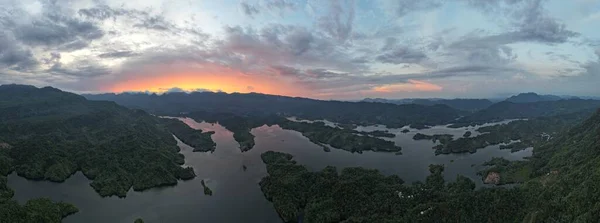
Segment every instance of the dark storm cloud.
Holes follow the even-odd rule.
[[[104,35],[104,31],[100,29],[97,25],[91,22],[81,20],[63,15],[53,12],[47,12],[42,17],[35,19],[30,23],[18,25],[14,28],[13,32],[18,39],[25,44],[32,46],[41,46],[54,47],[71,44],[78,42],[83,42],[80,44],[75,44],[77,47],[68,47],[71,49],[78,49],[78,47],[84,47],[88,44],[84,44],[96,39],[102,38]]]
[[[0,33],[0,69],[7,68],[15,70],[27,70],[36,67],[38,63],[33,56],[31,51],[27,49],[22,47],[15,39],[9,36],[5,33]]]

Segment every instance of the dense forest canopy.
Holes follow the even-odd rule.
[[[470,115],[461,118],[453,122],[454,124],[450,127],[458,127],[488,123],[486,122],[500,121],[508,119],[526,119],[540,117],[546,117],[571,114],[582,112],[587,112],[591,115],[600,105],[600,100],[568,99],[570,100],[544,101],[525,103],[517,103],[505,101],[494,104],[487,108],[476,112]]]
[[[260,182],[264,195],[271,201],[282,218],[286,222],[496,222],[594,222],[600,219],[600,208],[597,204],[600,197],[600,126],[600,110],[595,115],[563,134],[542,145],[537,146],[532,157],[527,161],[518,161],[512,162],[501,159],[494,159],[484,165],[492,166],[490,170],[499,171],[499,176],[508,178],[504,182],[519,182],[523,184],[510,188],[483,188],[475,190],[475,184],[466,177],[458,176],[455,182],[445,183],[441,174],[443,166],[430,165],[431,175],[422,183],[406,186],[398,176],[384,176],[377,171],[360,168],[345,168],[340,173],[331,166],[317,172],[310,172],[303,166],[296,163],[291,155],[283,153],[270,151],[262,154],[269,175]]]
[[[0,153],[0,170],[4,176],[15,170],[21,176],[30,179],[62,182],[77,171],[81,171],[92,180],[91,186],[102,196],[116,195],[123,197],[130,189],[141,190],[159,186],[176,184],[178,179],[193,177],[193,169],[180,167],[184,161],[174,138],[160,119],[140,110],[130,110],[120,106],[113,102],[97,101],[88,101],[84,97],[49,87],[41,88],[18,85],[1,85],[0,90],[0,145],[4,145]]]

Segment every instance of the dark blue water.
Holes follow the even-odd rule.
[[[328,165],[343,167],[359,166],[378,169],[385,174],[396,174],[408,182],[424,180],[428,173],[428,164],[445,164],[445,177],[451,181],[459,173],[471,178],[481,185],[481,179],[475,173],[483,167],[479,165],[493,157],[503,157],[513,161],[531,155],[531,149],[514,153],[507,150],[499,150],[497,145],[480,150],[474,154],[456,154],[435,156],[430,141],[412,141],[415,131],[405,134],[398,132],[396,138],[390,140],[403,147],[403,154],[366,152],[359,154],[333,149],[329,152],[324,152],[321,147],[314,144],[297,132],[282,129],[277,126],[262,126],[251,131],[255,135],[256,146],[248,152],[241,153],[231,133],[218,124],[198,123],[190,119],[182,119],[194,128],[217,132],[212,136],[218,147],[213,153],[192,152],[192,148],[179,142],[181,153],[185,155],[186,165],[193,167],[198,177],[189,181],[180,181],[176,187],[159,188],[141,192],[130,191],[125,198],[101,198],[89,185],[90,181],[79,172],[63,183],[30,181],[13,174],[8,177],[8,185],[15,190],[15,198],[22,203],[31,198],[48,197],[56,201],[65,201],[75,205],[81,210],[77,214],[67,217],[64,222],[132,222],[137,218],[143,218],[145,222],[281,222],[271,203],[264,198],[258,184],[261,178],[266,176],[266,169],[260,158],[260,154],[270,150],[291,153],[299,163],[305,165],[312,170],[319,170]],[[467,129],[449,129],[443,126],[421,131],[426,134],[449,133],[459,137]],[[200,182],[203,178],[213,191],[213,196],[205,196]],[[359,128],[363,130],[380,129],[384,127],[371,126]],[[244,165],[248,168],[243,170]]]

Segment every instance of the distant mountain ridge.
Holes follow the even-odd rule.
[[[439,105],[429,106],[413,104],[400,105],[381,103],[334,101],[328,101],[304,98],[262,94],[256,93],[236,93],[193,92],[189,93],[139,94],[122,93],[118,94],[83,95],[89,100],[104,100],[113,101],[126,107],[142,109],[155,114],[178,114],[184,112],[206,111],[211,112],[225,112],[243,116],[252,115],[271,115],[294,116],[305,119],[316,120],[324,119],[338,123],[354,125],[366,125],[383,124],[389,127],[399,128],[411,124],[430,125],[445,124],[461,116],[464,112],[452,108],[446,105]]]
[[[533,92],[530,92],[526,93],[521,93],[517,95],[511,96],[505,100],[511,102],[516,103],[527,103],[545,101],[557,101],[563,99],[562,97],[554,95],[540,95]]]
[[[600,100],[568,99],[570,100],[543,101],[527,103],[516,103],[508,101],[504,101],[494,104],[488,108],[476,112],[470,115],[460,118],[454,126],[458,127],[464,124],[470,125],[475,124],[480,124],[492,121],[500,121],[508,119],[525,119],[529,118],[553,116],[558,115],[569,114],[586,111],[591,115],[596,109],[600,108]]]
[[[393,104],[415,104],[422,105],[431,106],[439,104],[446,105],[452,108],[464,111],[474,111],[483,109],[488,107],[494,103],[487,99],[444,99],[436,98],[398,99],[369,98],[366,98],[361,101],[368,102],[388,103]]]

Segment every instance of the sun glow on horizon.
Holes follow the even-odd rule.
[[[194,72],[185,72],[181,73],[176,73],[160,75],[156,75],[147,77],[125,80],[119,82],[105,87],[106,91],[118,93],[135,91],[142,92],[147,91],[157,93],[163,93],[173,88],[179,88],[185,91],[192,91],[205,90],[207,91],[232,93],[236,92],[241,93],[248,93],[252,92],[281,95],[294,96],[303,96],[306,94],[305,90],[291,83],[276,79],[262,76],[251,75],[247,75],[239,73],[217,74],[210,74]]]

